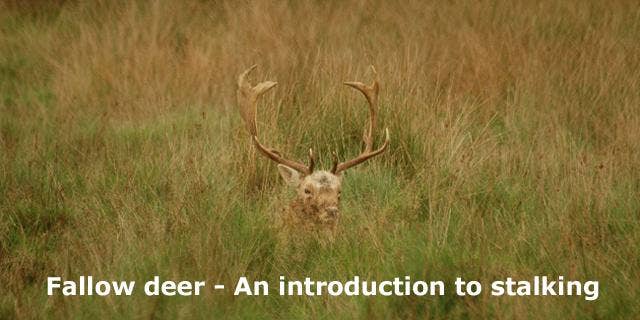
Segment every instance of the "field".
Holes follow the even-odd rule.
[[[566,1],[408,1],[397,4],[380,1],[215,1],[0,1],[0,318],[212,318],[349,319],[353,318],[620,319],[637,317],[640,312],[640,6],[636,1]],[[369,65],[375,65],[381,80],[379,128],[375,145],[381,144],[383,126],[391,130],[391,148],[383,155],[347,172],[343,183],[342,218],[335,242],[328,244],[313,238],[293,248],[281,242],[273,218],[293,195],[280,178],[273,163],[255,153],[238,112],[235,95],[237,74],[256,63],[252,81],[274,80],[280,83],[259,104],[259,127],[261,139],[293,158],[304,160],[309,146],[319,155],[320,167],[329,168],[333,149],[344,159],[358,154],[367,111],[364,99],[341,82],[371,80]],[[281,274],[290,279],[347,280],[356,275],[373,281],[399,277],[447,281],[445,297],[282,297],[273,290],[269,296],[232,296],[233,288],[239,276],[276,283]],[[69,280],[85,275],[114,280],[184,279],[226,284],[226,292],[209,289],[197,297],[148,297],[140,293],[129,297],[67,297],[46,295],[46,277],[57,275]],[[587,302],[583,297],[492,297],[487,290],[476,297],[457,297],[451,285],[457,276],[486,283],[508,277],[528,279],[536,275],[600,281],[599,299]]]

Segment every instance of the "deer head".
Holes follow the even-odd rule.
[[[317,223],[334,225],[339,215],[339,206],[343,171],[362,163],[382,153],[387,149],[389,142],[389,131],[385,128],[385,140],[381,147],[373,151],[373,132],[375,131],[377,118],[376,107],[378,99],[379,85],[377,74],[372,65],[371,69],[375,77],[372,85],[366,85],[360,82],[345,82],[344,84],[356,89],[363,93],[368,103],[370,114],[369,122],[363,133],[364,149],[356,158],[343,162],[339,162],[336,152],[332,152],[333,165],[330,171],[320,170],[315,170],[315,154],[309,149],[309,165],[285,158],[277,151],[263,145],[258,138],[256,121],[257,103],[260,97],[266,92],[278,84],[276,82],[266,81],[253,86],[245,79],[249,73],[257,67],[254,65],[239,75],[238,79],[237,100],[241,115],[254,145],[259,152],[268,158],[278,163],[278,169],[280,174],[289,185],[296,189],[297,197],[292,206],[299,210],[301,215]]]

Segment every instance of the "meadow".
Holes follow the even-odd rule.
[[[640,6],[635,1],[408,1],[397,3],[381,1],[0,1],[0,318],[119,318],[442,319],[621,319],[637,317],[640,307]],[[56,275],[68,279],[87,274],[106,279],[146,281],[155,275],[168,279],[208,280],[233,288],[238,277],[276,282],[281,274],[288,279],[349,280],[355,275],[374,281],[401,276],[454,283],[456,276],[488,282],[509,277],[528,279],[536,275],[600,281],[599,299],[587,302],[583,297],[456,297],[449,286],[442,297],[331,297],[235,296],[209,289],[197,297],[96,297],[46,296],[46,277]],[[259,104],[259,127],[261,138],[291,157],[304,161],[309,146],[318,153],[321,168],[330,168],[333,149],[344,159],[358,154],[367,111],[363,97],[341,84],[353,80],[370,82],[369,65],[375,65],[381,80],[379,124],[390,129],[392,143],[385,154],[347,172],[343,182],[342,217],[335,241],[327,245],[312,239],[293,249],[280,242],[272,219],[292,196],[271,162],[256,154],[238,112],[235,95],[237,74],[257,63],[251,81],[279,81]]]

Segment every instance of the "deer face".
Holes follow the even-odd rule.
[[[322,224],[334,224],[339,217],[340,211],[339,206],[340,202],[341,186],[342,177],[327,171],[316,171],[309,175],[301,176],[299,172],[287,166],[280,164],[278,168],[280,174],[289,185],[296,189],[297,195],[297,201],[302,204],[305,213],[312,216],[311,218]]]

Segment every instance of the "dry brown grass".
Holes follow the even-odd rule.
[[[0,3],[0,317],[242,317],[359,318],[363,317],[412,318],[629,318],[638,313],[640,168],[640,6],[631,1],[576,1],[527,2],[364,2],[278,2],[125,1]],[[328,167],[330,150],[337,149],[345,158],[358,152],[366,110],[360,98],[341,85],[342,80],[368,80],[367,67],[374,63],[382,79],[381,123],[390,128],[393,140],[389,153],[350,174],[344,182],[343,226],[334,246],[312,246],[294,253],[279,247],[268,217],[285,199],[273,165],[253,156],[235,105],[235,77],[254,62],[261,66],[254,77],[279,81],[277,89],[261,104],[260,131],[284,152],[304,158],[306,147],[315,147]],[[450,295],[440,299],[406,298],[238,298],[210,293],[198,298],[48,298],[42,286],[47,275],[70,277],[87,274],[118,279],[145,280],[153,275],[224,282],[230,287],[240,275],[276,281],[278,277],[346,278],[355,274],[373,279],[401,275],[448,280],[460,276],[485,280],[546,274],[601,281],[600,299],[591,303],[579,298],[460,298]],[[304,258],[290,265],[290,255]]]

